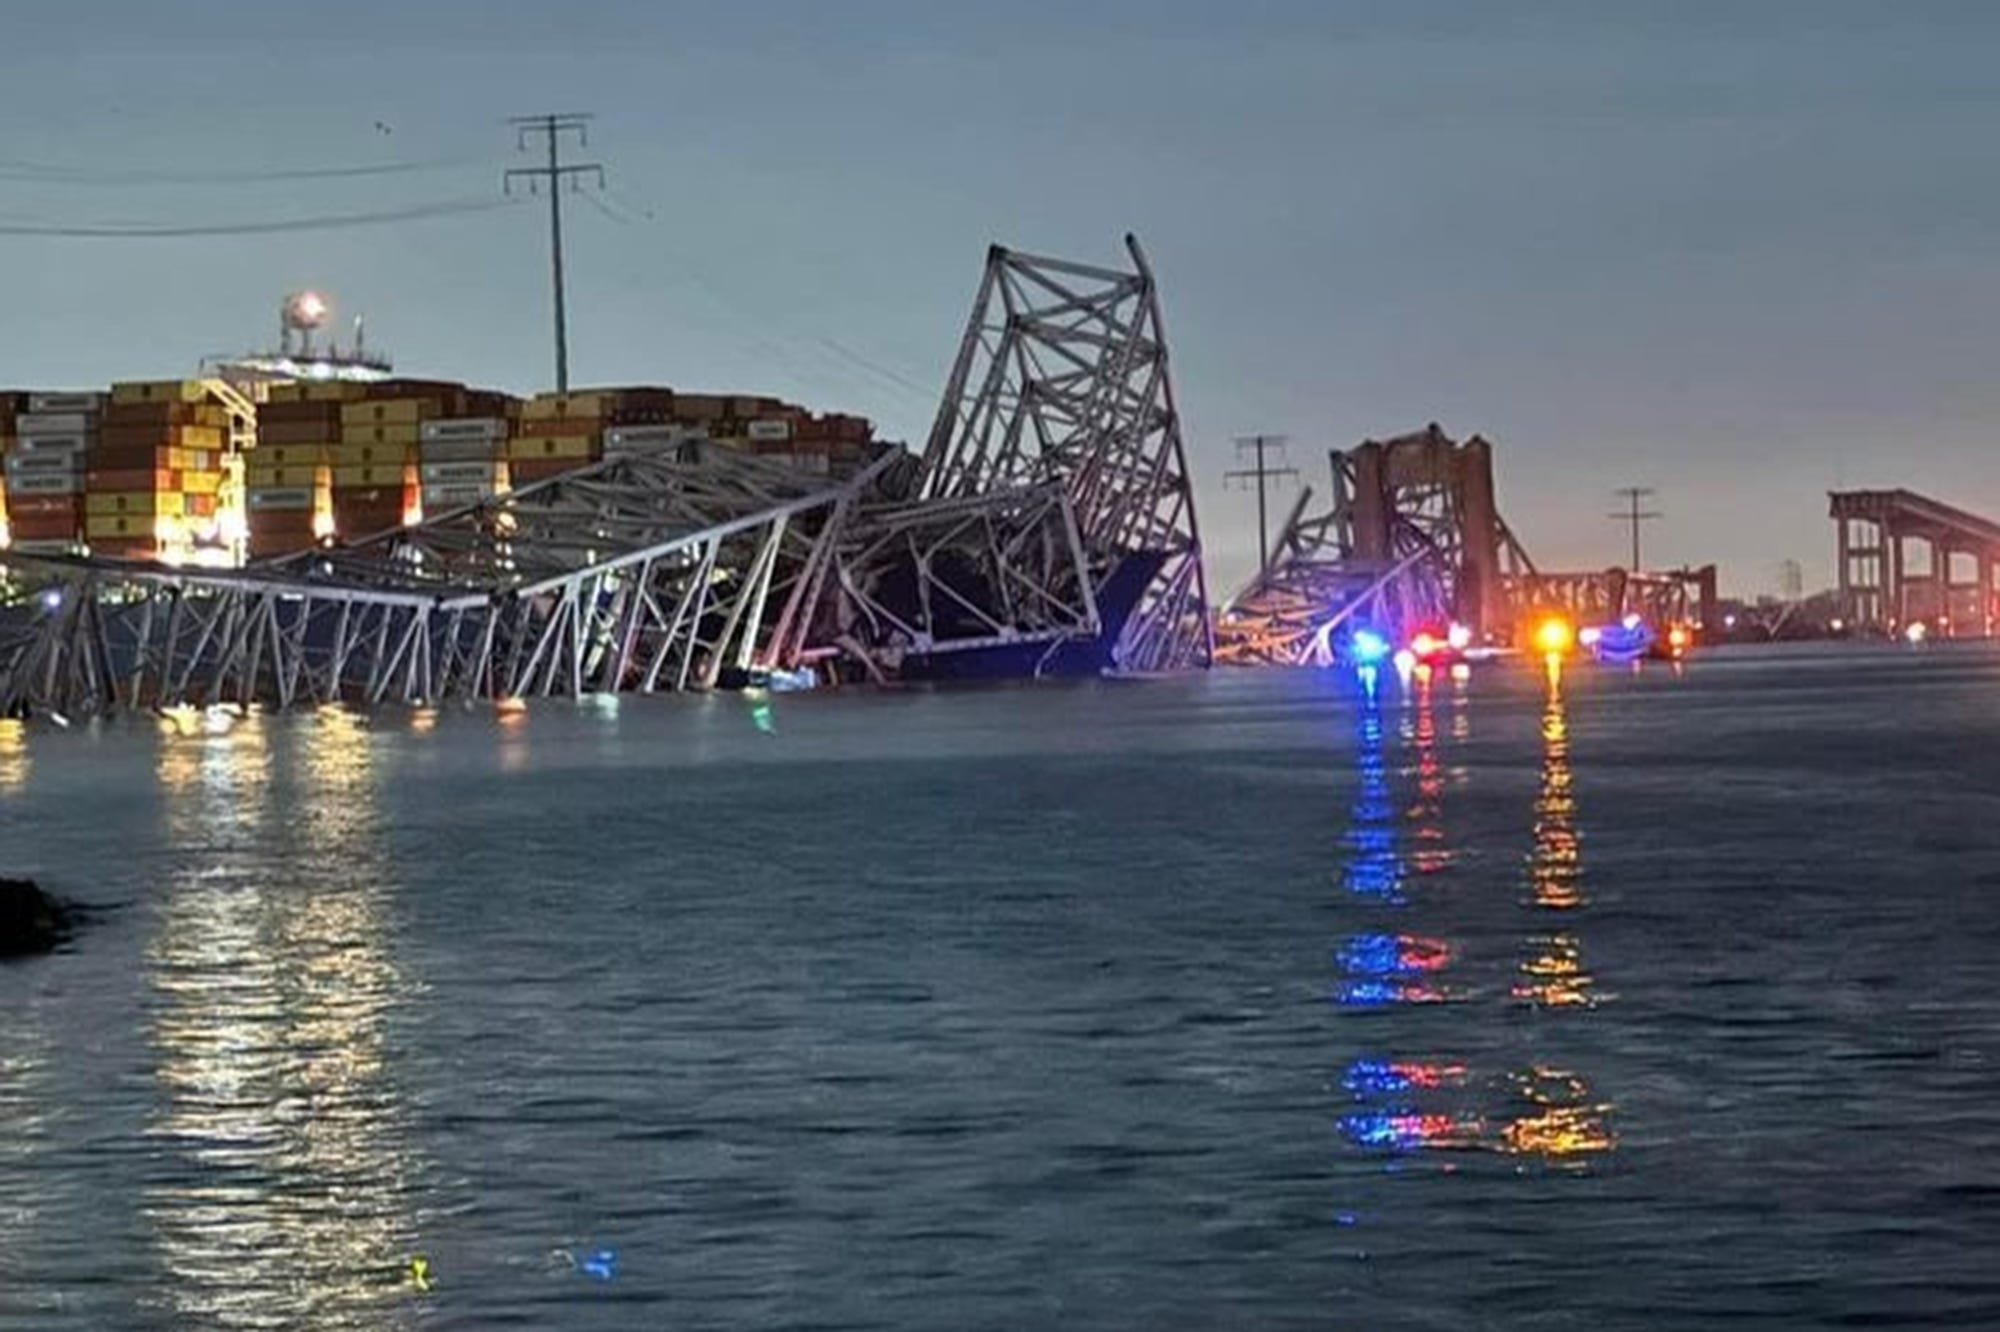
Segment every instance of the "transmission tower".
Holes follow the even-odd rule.
[[[1642,501],[1656,494],[1654,488],[1633,486],[1619,489],[1616,493],[1627,500],[1628,508],[1608,515],[1614,521],[1630,524],[1631,555],[1630,572],[1637,573],[1641,568],[1641,546],[1640,535],[1642,522],[1662,519],[1664,514],[1656,510],[1641,510]]]
[[[517,130],[517,150],[526,151],[538,136],[546,148],[546,165],[511,169],[504,173],[503,186],[510,194],[517,180],[527,180],[530,193],[537,193],[545,180],[549,197],[557,392],[568,392],[568,367],[561,196],[565,180],[572,190],[580,188],[580,177],[592,176],[600,189],[604,183],[603,167],[595,163],[565,164],[560,160],[563,136],[574,133],[578,146],[587,146],[587,125],[593,117],[587,113],[554,113],[510,119]]]
[[[1258,505],[1259,577],[1268,574],[1271,556],[1267,522],[1267,481],[1271,479],[1297,478],[1297,469],[1284,464],[1283,455],[1287,442],[1284,436],[1258,434],[1238,439],[1236,443],[1239,460],[1254,457],[1254,465],[1224,472],[1225,484],[1239,480],[1247,486],[1254,480]],[[1267,463],[1267,451],[1275,451],[1279,456],[1279,465],[1273,466]]]

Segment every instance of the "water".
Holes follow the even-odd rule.
[[[2000,654],[1978,649],[1705,657],[1683,675],[1571,669],[1557,689],[1523,664],[1362,694],[1351,677],[1276,674],[991,692],[641,701],[489,713],[253,716],[216,735],[139,722],[52,735],[0,729],[0,866],[105,909],[69,952],[0,971],[0,1328],[1200,1328],[1676,1326],[1723,1316],[1778,1325],[2000,1321]]]

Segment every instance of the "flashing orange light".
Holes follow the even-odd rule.
[[[1677,624],[1669,628],[1667,639],[1669,648],[1674,654],[1678,655],[1685,651],[1691,644],[1692,635],[1687,627],[1683,625]]]
[[[1420,631],[1411,639],[1410,650],[1420,659],[1436,655],[1445,645],[1435,635],[1427,631]]]
[[[1533,639],[1536,648],[1546,655],[1557,656],[1568,654],[1575,642],[1575,629],[1565,618],[1553,616],[1541,621],[1534,630]]]

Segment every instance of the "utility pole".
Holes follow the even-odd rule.
[[[604,184],[603,168],[597,163],[563,164],[559,150],[564,134],[575,134],[579,146],[587,146],[587,126],[592,116],[586,113],[562,113],[512,118],[509,122],[517,128],[517,150],[526,151],[535,137],[540,136],[546,147],[546,166],[510,169],[504,173],[503,186],[510,194],[517,180],[527,180],[530,194],[537,192],[545,180],[549,197],[557,392],[569,391],[561,198],[563,181],[568,180],[572,190],[579,188],[577,178],[593,175],[599,188]]]
[[[1642,511],[1640,502],[1656,493],[1651,487],[1624,487],[1615,492],[1627,500],[1629,507],[1625,510],[1608,515],[1613,520],[1630,525],[1631,556],[1630,572],[1637,573],[1641,570],[1640,553],[1640,531],[1642,521],[1661,519],[1664,515],[1657,510]]]
[[[1247,486],[1254,477],[1258,500],[1259,566],[1260,577],[1268,574],[1270,559],[1267,518],[1266,483],[1269,478],[1295,478],[1298,474],[1296,469],[1283,464],[1282,457],[1286,444],[1286,437],[1260,434],[1236,440],[1239,460],[1254,455],[1254,466],[1224,472],[1225,485],[1231,481],[1243,481]],[[1280,465],[1274,466],[1267,464],[1267,449],[1280,454]]]

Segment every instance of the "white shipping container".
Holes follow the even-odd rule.
[[[22,555],[63,555],[75,553],[79,545],[75,540],[53,539],[37,539],[35,540],[18,540],[12,543],[11,549]]]
[[[247,492],[248,506],[251,511],[279,510],[310,510],[313,506],[314,491],[308,487],[254,489]]]
[[[765,419],[763,420],[752,420],[747,423],[748,438],[754,441],[777,441],[790,439],[792,435],[792,423],[787,419]]]
[[[74,412],[55,412],[39,413],[31,412],[17,415],[15,422],[15,434],[23,436],[34,434],[86,433],[95,430],[97,420],[90,413]]]
[[[422,489],[422,499],[427,514],[433,514],[440,510],[477,504],[493,498],[496,489],[491,485],[461,484],[425,485]]]
[[[105,394],[93,392],[46,392],[42,393],[31,393],[28,398],[28,412],[35,414],[93,414],[102,410]]]
[[[44,433],[22,437],[15,441],[12,452],[21,453],[75,453],[80,455],[86,452],[94,441],[89,435],[80,433],[63,433],[57,434]]]
[[[80,474],[83,469],[81,453],[37,452],[33,453],[10,453],[5,460],[5,471],[8,476],[60,473],[73,473]]]
[[[652,446],[677,444],[694,437],[704,437],[705,433],[681,425],[667,424],[613,427],[605,432],[604,441],[607,446],[617,445]]]
[[[494,461],[473,461],[437,462],[425,461],[420,468],[421,480],[426,484],[491,484],[495,481],[498,464]]]
[[[83,489],[83,478],[80,473],[64,472],[9,476],[6,485],[9,496],[54,495],[81,494]]]
[[[420,441],[424,443],[454,441],[500,441],[508,437],[507,421],[502,418],[460,418],[426,421],[420,425]]]

